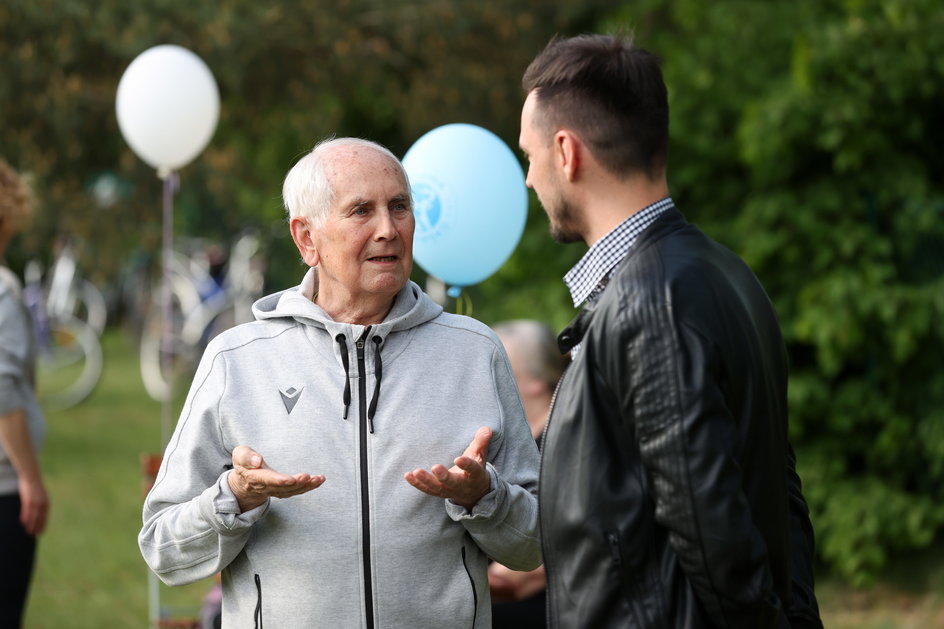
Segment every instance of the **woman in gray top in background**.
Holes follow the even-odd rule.
[[[12,237],[22,229],[29,214],[29,196],[25,185],[17,173],[0,158],[0,566],[0,626],[17,628],[21,626],[36,548],[36,537],[45,529],[49,507],[49,500],[39,467],[38,451],[45,434],[44,419],[35,396],[35,370],[36,344],[30,316],[22,301],[19,280],[3,263],[3,256]]]

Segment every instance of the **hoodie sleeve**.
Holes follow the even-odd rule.
[[[463,524],[481,549],[493,559],[514,570],[532,570],[542,563],[538,525],[537,492],[539,453],[527,422],[511,369],[504,352],[496,349],[492,358],[492,378],[501,411],[501,435],[494,435],[489,446],[487,466],[491,487],[470,512],[463,507],[447,500],[446,507],[449,517]]]
[[[231,464],[231,454],[224,445],[220,428],[219,402],[225,392],[226,370],[224,356],[214,351],[212,342],[201,362],[171,440],[166,449],[155,484],[146,498],[143,511],[143,527],[138,536],[139,547],[146,562],[162,581],[170,585],[182,585],[212,576],[228,565],[242,550],[250,534],[253,523],[263,517],[268,509],[268,502],[242,514],[229,487],[227,478]]]
[[[24,397],[25,388],[22,383],[28,379],[26,360],[27,344],[25,340],[31,332],[26,325],[13,293],[0,281],[0,414],[6,414],[25,407],[28,402]]]

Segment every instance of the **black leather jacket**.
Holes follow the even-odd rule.
[[[813,535],[787,435],[787,361],[776,314],[758,280],[738,257],[703,234],[676,210],[668,210],[642,234],[594,306],[585,308],[559,338],[563,352],[579,343],[579,350],[559,386],[545,435],[539,497],[552,629],[621,627],[662,628],[741,627],[745,628],[822,627],[813,590],[812,563]]]

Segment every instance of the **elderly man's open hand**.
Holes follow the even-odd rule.
[[[472,441],[463,454],[454,460],[454,466],[448,470],[441,464],[434,464],[429,471],[419,468],[404,475],[405,480],[414,487],[430,495],[449,499],[470,511],[475,505],[490,489],[489,477],[485,467],[488,445],[492,435],[491,430],[487,427],[481,427],[477,431]]]
[[[325,482],[325,476],[302,473],[291,475],[278,472],[268,467],[260,454],[246,446],[238,446],[233,450],[232,457],[233,469],[228,476],[228,483],[238,501],[241,510],[245,512],[262,504],[270,497],[285,498],[305,493],[318,487]]]

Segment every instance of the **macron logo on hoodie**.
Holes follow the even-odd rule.
[[[279,390],[280,395],[287,413],[290,414],[296,405],[304,389],[304,387],[297,389],[293,386],[291,386],[284,390]]]

